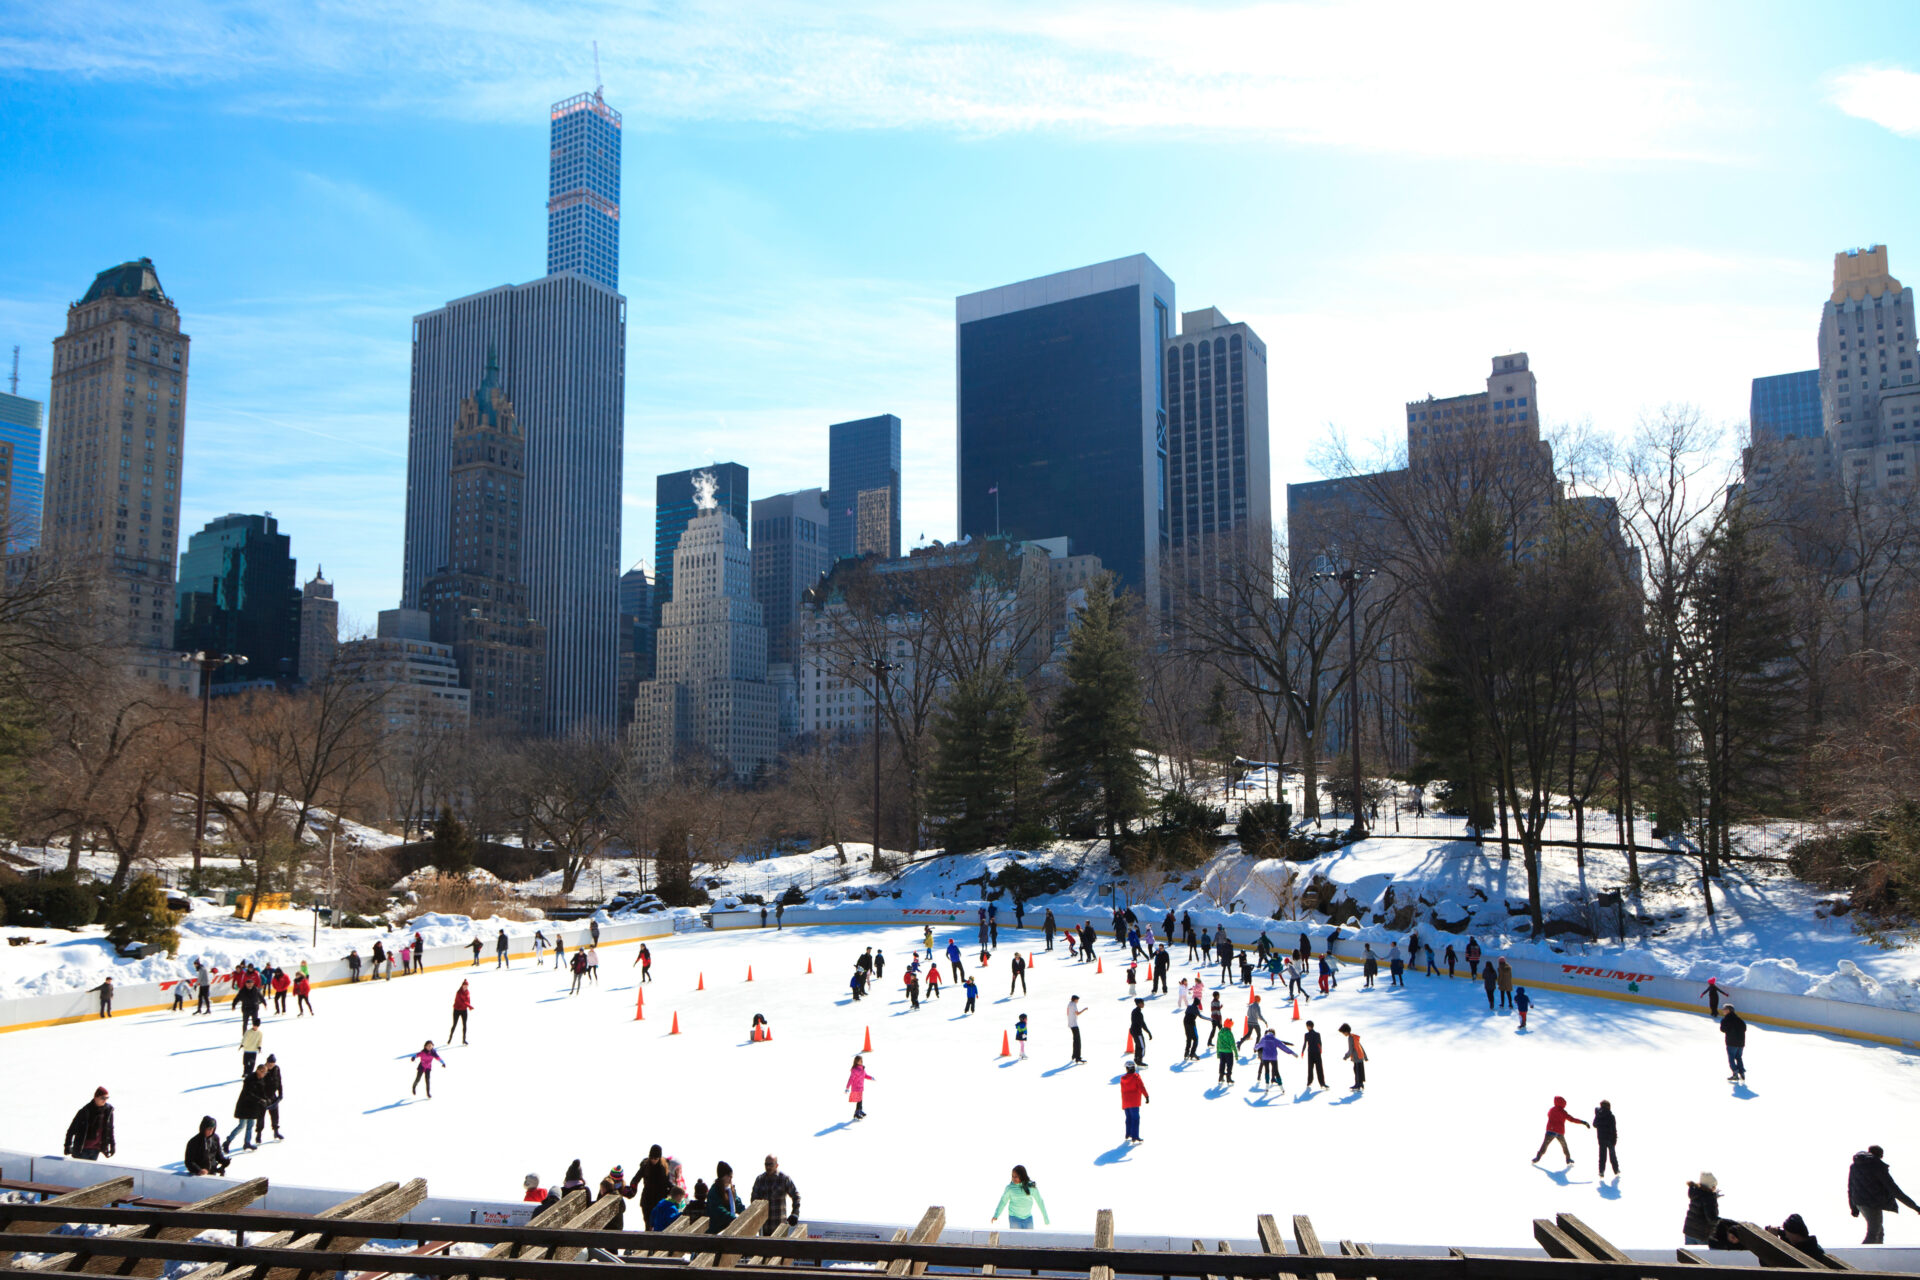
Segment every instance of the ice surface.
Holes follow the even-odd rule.
[[[1920,1056],[1834,1037],[1751,1027],[1748,1088],[1730,1087],[1720,1038],[1706,1017],[1541,991],[1524,1034],[1511,1014],[1489,1015],[1479,986],[1409,975],[1407,988],[1365,990],[1350,969],[1334,995],[1303,1010],[1329,1038],[1328,1090],[1303,1090],[1300,1060],[1282,1058],[1283,1091],[1260,1093],[1251,1060],[1221,1087],[1211,1057],[1180,1068],[1181,1032],[1170,998],[1152,1000],[1145,1145],[1124,1147],[1117,1086],[1126,1024],[1124,965],[1107,939],[1103,974],[1044,951],[1037,933],[1001,934],[1037,955],[1026,996],[1009,998],[1006,949],[982,972],[980,1013],[964,1018],[958,987],[910,1013],[897,983],[919,930],[836,928],[675,936],[656,941],[643,1021],[636,1021],[632,945],[603,947],[601,985],[573,998],[552,968],[463,969],[315,992],[316,1018],[269,1018],[265,1043],[285,1068],[287,1140],[236,1158],[234,1173],[354,1190],[385,1178],[424,1175],[436,1193],[516,1199],[526,1171],[554,1184],[576,1156],[592,1180],[620,1162],[630,1174],[653,1141],[706,1177],[720,1158],[749,1173],[772,1151],[800,1186],[807,1216],[911,1224],[929,1204],[946,1205],[951,1225],[985,1227],[1012,1163],[1025,1163],[1039,1181],[1055,1224],[1084,1231],[1108,1207],[1122,1230],[1248,1236],[1255,1213],[1309,1213],[1325,1239],[1526,1246],[1533,1218],[1571,1210],[1624,1248],[1678,1245],[1688,1177],[1717,1172],[1729,1215],[1769,1222],[1797,1211],[1830,1243],[1858,1238],[1843,1195],[1851,1152],[1877,1140],[1888,1147],[1897,1176],[1920,1180],[1910,1118],[1920,1112]],[[205,1112],[230,1125],[239,1069],[237,1019],[223,1008],[215,1018],[155,1013],[0,1035],[0,1073],[9,1083],[0,1146],[51,1151],[96,1083],[113,1090],[122,1161],[167,1166]],[[1619,1116],[1623,1178],[1597,1180],[1588,1130],[1569,1134],[1578,1163],[1564,1173],[1557,1152],[1529,1165],[1555,1093],[1585,1119],[1605,1096]],[[867,1027],[874,1037],[867,1119],[853,1124],[842,1087]],[[851,962],[870,943],[887,953],[887,979],[874,999],[848,1003]],[[431,1036],[448,1059],[431,1100],[409,1097],[410,1054]],[[1333,1028],[1351,1020],[1370,1054],[1368,1091],[1354,1095]],[[472,977],[472,1046],[445,1045],[453,992]],[[1089,1065],[1069,1067],[1063,1006],[1076,993],[1090,1009],[1081,1019]],[[1019,1011],[1032,1017],[1029,1060],[996,1057]],[[1887,1223],[1896,1244],[1920,1237],[1920,1224],[1901,1214]],[[1300,1031],[1277,994],[1265,1000],[1289,1040]],[[749,1042],[752,1013],[772,1019],[772,1043]],[[1226,996],[1228,1016],[1243,1017],[1245,987]],[[970,927],[956,935],[970,959],[977,956]]]

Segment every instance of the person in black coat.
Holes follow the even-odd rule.
[[[1610,1159],[1614,1174],[1620,1174],[1616,1149],[1617,1142],[1617,1121],[1609,1100],[1602,1099],[1594,1114],[1591,1125],[1598,1144],[1600,1176],[1606,1176]]]
[[[1198,1031],[1197,1025],[1200,1014],[1200,1006],[1198,1000],[1191,1000],[1182,1016],[1183,1029],[1185,1034],[1185,1045],[1183,1053],[1183,1060],[1190,1061],[1197,1060]]]
[[[1494,966],[1488,963],[1482,973],[1482,981],[1490,1011],[1496,1011],[1495,995],[1497,976]]]
[[[1322,1036],[1316,1031],[1313,1020],[1307,1020],[1303,1039],[1303,1049],[1305,1054],[1307,1086],[1311,1087],[1317,1077],[1320,1087],[1327,1088],[1322,1053]]]
[[[114,1110],[108,1099],[108,1090],[102,1086],[97,1088],[90,1102],[79,1109],[70,1124],[63,1141],[63,1154],[83,1160],[98,1160],[102,1155],[111,1158],[117,1150],[114,1131]]]
[[[195,1135],[187,1141],[183,1162],[188,1176],[216,1176],[224,1173],[230,1162],[224,1153],[222,1144],[217,1132],[217,1123],[212,1116],[204,1116]]]
[[[1157,993],[1164,994],[1168,993],[1168,980],[1170,973],[1171,957],[1165,943],[1161,942],[1157,946],[1152,959],[1152,981],[1150,985],[1150,995]]]
[[[1901,1203],[1920,1212],[1920,1207],[1895,1182],[1885,1161],[1883,1147],[1873,1145],[1855,1155],[1848,1173],[1848,1199],[1852,1216],[1866,1218],[1867,1232],[1863,1244],[1884,1243],[1882,1215],[1887,1211],[1896,1212]]]
[[[1045,940],[1045,949],[1049,951],[1053,950],[1057,927],[1057,923],[1052,911],[1049,907],[1046,911],[1043,923],[1043,929]]]
[[[1747,1025],[1732,1005],[1728,1005],[1719,1025],[1724,1037],[1728,1062],[1731,1074],[1729,1080],[1742,1081],[1746,1078],[1743,1056]]]
[[[1718,1211],[1719,1197],[1716,1177],[1710,1172],[1703,1172],[1698,1181],[1687,1182],[1688,1206],[1683,1225],[1683,1233],[1687,1244],[1718,1247],[1722,1237],[1722,1225]]]
[[[276,1055],[270,1053],[266,1059],[265,1085],[268,1097],[267,1108],[274,1136],[278,1141],[283,1138],[280,1126],[280,1105],[284,1098],[284,1083]]]
[[[223,1150],[230,1151],[235,1137],[244,1134],[243,1149],[253,1151],[259,1144],[254,1141],[256,1129],[264,1130],[263,1121],[271,1098],[270,1087],[266,1081],[267,1066],[263,1063],[256,1067],[254,1072],[243,1081],[233,1114],[237,1123],[224,1140]]]
[[[1145,1066],[1145,1042],[1152,1037],[1146,1023],[1144,1012],[1144,1000],[1136,997],[1130,1020],[1130,1036],[1132,1043],[1134,1060],[1138,1066]]]

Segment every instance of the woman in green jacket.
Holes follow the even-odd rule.
[[[996,1224],[1002,1212],[1007,1212],[1010,1226],[1016,1229],[1029,1230],[1033,1228],[1033,1214],[1036,1207],[1049,1226],[1050,1221],[1044,1201],[1024,1165],[1015,1165],[1012,1170],[1012,1178],[1003,1193],[992,1219]]]
[[[1233,1079],[1233,1070],[1237,1049],[1232,1020],[1227,1018],[1222,1024],[1216,1038],[1216,1049],[1219,1066],[1217,1078],[1218,1082],[1231,1083]]]

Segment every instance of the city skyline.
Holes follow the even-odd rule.
[[[17,250],[0,269],[0,345],[22,344],[22,396],[47,400],[52,338],[84,282],[112,263],[152,256],[201,352],[179,524],[193,529],[228,511],[273,511],[305,560],[327,562],[350,626],[399,600],[410,317],[544,268],[551,105],[592,86],[589,42],[598,37],[629,150],[619,286],[631,299],[621,565],[652,558],[651,477],[729,456],[753,466],[764,493],[823,485],[828,425],[884,407],[903,418],[903,544],[954,534],[952,298],[973,291],[1135,253],[1150,254],[1196,300],[1252,325],[1270,346],[1274,486],[1315,477],[1308,456],[1333,427],[1362,442],[1394,435],[1404,403],[1455,386],[1454,371],[1495,351],[1527,351],[1554,375],[1549,426],[1585,420],[1616,436],[1663,402],[1692,401],[1730,429],[1745,421],[1752,379],[1813,367],[1810,338],[1835,251],[1880,243],[1908,261],[1920,77],[1896,60],[1920,20],[1892,5],[1843,25],[1771,5],[1734,24],[1702,11],[1626,10],[1597,37],[1561,15],[1513,24],[1475,13],[1419,14],[1355,40],[1353,13],[1277,8],[1193,15],[1174,42],[1150,36],[1170,24],[1123,6],[1103,42],[989,9],[970,43],[911,16],[877,16],[876,48],[902,56],[877,79],[791,75],[848,53],[808,24],[770,14],[773,52],[752,54],[708,14],[632,17],[607,7],[542,25],[520,6],[487,5],[460,49],[372,97],[363,73],[324,57],[298,14],[267,21],[251,57],[229,61],[204,24],[160,33],[110,9],[85,26],[56,14],[29,14],[0,71],[26,143],[11,180],[51,194],[102,164],[143,182],[137,206],[64,209],[56,199],[11,202],[0,221]],[[1245,211],[1217,246],[1195,244],[1178,193],[1204,177],[1214,202]],[[446,27],[427,14],[352,31],[400,63]],[[1498,95],[1448,79],[1444,65],[1467,48],[1512,72]],[[1019,71],[1050,55],[1067,58],[1076,97]],[[1653,334],[1689,332],[1686,362],[1645,360]],[[1875,175],[1835,207],[1812,193],[1858,172]],[[1244,48],[1220,51],[1223,23],[1245,24]],[[177,141],[164,168],[143,157],[157,140]],[[1015,226],[988,215],[1013,199],[1025,210]],[[750,380],[723,335],[753,348]],[[1390,326],[1370,298],[1385,291],[1397,300]]]

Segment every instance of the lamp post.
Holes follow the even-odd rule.
[[[1367,833],[1363,810],[1360,746],[1360,706],[1357,682],[1357,598],[1359,587],[1374,576],[1376,571],[1371,569],[1349,568],[1335,572],[1321,572],[1311,575],[1314,581],[1333,581],[1339,584],[1347,602],[1349,617],[1349,644],[1347,682],[1350,714],[1349,747],[1352,769],[1352,791],[1353,823],[1349,833],[1351,840],[1363,839]]]
[[[180,655],[182,660],[195,663],[200,669],[200,699],[201,707],[195,818],[192,848],[192,874],[194,890],[199,888],[203,848],[206,807],[206,764],[211,675],[221,666],[230,664],[244,666],[248,661],[246,655],[230,654],[212,654],[202,650]]]
[[[865,659],[860,665],[873,676],[873,699],[870,729],[873,741],[873,836],[872,855],[876,862],[880,855],[880,811],[881,801],[880,778],[880,694],[886,673],[900,669],[898,664],[888,661],[876,654]]]

